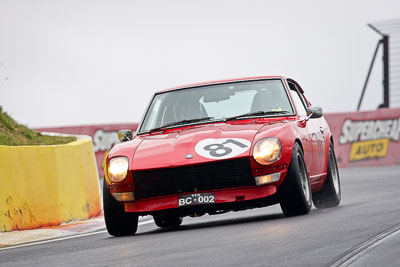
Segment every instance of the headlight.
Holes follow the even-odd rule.
[[[126,177],[128,172],[129,162],[128,158],[124,157],[116,157],[111,159],[110,160],[108,166],[108,173],[109,177],[112,182],[119,182],[123,181]]]
[[[276,138],[274,137],[270,137],[272,138],[265,138],[258,141],[255,145],[253,151],[253,158],[260,164],[264,165],[268,165],[273,163],[280,159],[281,151],[282,149],[280,141]]]

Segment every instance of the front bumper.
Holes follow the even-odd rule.
[[[215,204],[209,204],[193,205],[181,207],[178,206],[178,197],[185,194],[180,194],[154,198],[136,200],[132,202],[125,202],[125,212],[133,212],[141,214],[150,214],[173,209],[175,213],[180,213],[180,210],[189,213],[195,212],[196,210],[200,210],[206,213],[215,211],[219,209],[225,210],[230,209],[235,210],[236,206],[238,210],[242,207],[251,208],[254,204],[254,207],[261,206],[266,202],[264,206],[275,203],[275,201],[262,201],[267,197],[272,196],[276,193],[277,189],[276,185],[264,185],[266,186],[240,188],[195,192],[192,193],[202,193],[211,192],[215,193]],[[258,204],[250,202],[254,200],[260,200]],[[227,204],[225,205],[219,205],[221,204]]]

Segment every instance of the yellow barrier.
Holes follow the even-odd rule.
[[[101,206],[97,172],[92,143],[90,139],[76,141],[65,145],[37,146],[0,146],[0,232],[36,228],[44,226],[56,225],[73,220],[83,220],[98,215],[101,211]]]

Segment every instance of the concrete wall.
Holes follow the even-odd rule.
[[[129,129],[135,132],[138,126],[138,123],[126,123],[124,124],[110,124],[88,125],[57,127],[38,128],[34,130],[42,132],[50,132],[67,134],[80,135],[84,135],[91,136],[93,140],[93,146],[96,158],[99,176],[103,178],[104,174],[103,167],[105,158],[110,150],[115,144],[119,143],[118,135],[118,131],[122,129]]]
[[[36,228],[44,226],[56,225],[73,220],[83,220],[98,215],[101,211],[101,206],[98,181],[98,176],[91,138],[80,140],[64,145],[38,146],[0,146],[0,232]]]

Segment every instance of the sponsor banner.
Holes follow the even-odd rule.
[[[355,142],[352,144],[350,153],[349,157],[349,161],[352,162],[360,160],[369,159],[379,158],[383,158],[387,156],[388,147],[389,143],[389,139],[376,139],[378,140],[363,141],[359,142]]]
[[[400,164],[400,109],[379,109],[372,111],[324,114],[327,121],[333,134],[337,159],[339,167],[353,167],[374,166],[395,165]],[[35,129],[39,131],[92,136],[93,142],[93,146],[96,157],[99,175],[103,177],[103,173],[104,160],[107,155],[109,150],[119,141],[117,136],[118,130],[125,129],[136,131],[139,123],[128,123],[124,124],[110,124],[83,126],[41,128]],[[236,153],[242,153],[241,149],[245,149],[242,146],[243,140],[231,140],[228,145],[226,140],[208,140],[207,143],[196,146],[197,152],[206,157],[215,157],[221,159],[227,157],[225,154]],[[219,146],[224,146],[224,151],[220,150],[215,156],[212,152]]]
[[[400,134],[400,109],[380,109],[372,111],[326,114],[324,115],[329,125],[334,137],[335,149],[339,167],[353,167],[393,165],[400,164],[400,144],[399,140]]]
[[[80,126],[58,127],[38,128],[34,130],[44,132],[51,132],[67,134],[82,135],[87,135],[92,137],[93,143],[93,147],[95,154],[99,175],[103,177],[104,173],[103,168],[105,159],[109,151],[115,144],[119,143],[118,136],[118,131],[124,129],[129,129],[135,132],[139,124],[136,123],[128,123],[124,124],[113,124],[91,125]]]

